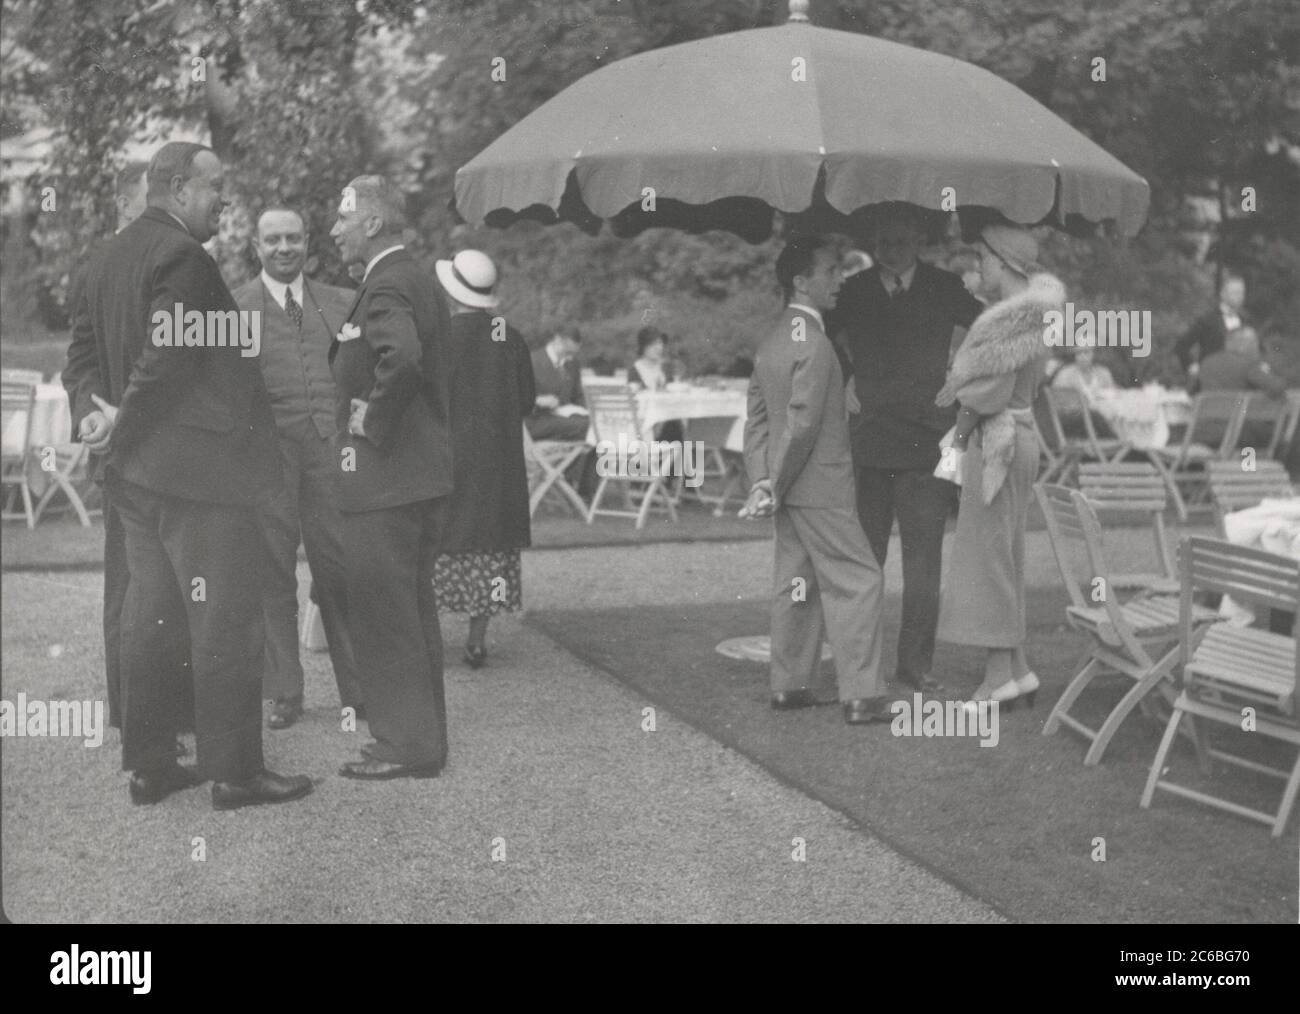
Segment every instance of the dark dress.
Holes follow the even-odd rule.
[[[493,315],[483,311],[453,315],[451,322],[452,370],[450,412],[453,443],[454,488],[442,549],[434,571],[440,611],[486,615],[521,608],[520,549],[530,544],[529,497],[522,442],[523,418],[531,411],[535,398],[534,376],[527,347],[518,332],[506,325],[502,341],[493,339]]]

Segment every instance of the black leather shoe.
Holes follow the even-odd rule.
[[[940,683],[928,675],[922,675],[918,677],[912,677],[900,675],[896,678],[900,684],[914,691],[925,693],[941,694],[946,692],[946,688]]]
[[[171,793],[198,785],[201,781],[193,769],[174,764],[170,766],[152,771],[137,771],[132,773],[129,783],[130,798],[134,804],[143,805],[157,803]]]
[[[843,706],[844,716],[846,723],[852,724],[891,723],[895,715],[888,709],[892,702],[888,697],[881,697],[856,699],[845,702]]]
[[[801,708],[827,705],[837,703],[834,698],[824,699],[817,696],[811,689],[801,688],[793,691],[777,692],[773,694],[770,699],[771,707],[778,710],[791,710]]]
[[[312,784],[309,776],[282,776],[265,770],[244,783],[214,782],[212,789],[212,799],[214,810],[228,810],[245,806],[281,803],[301,798],[311,792]]]
[[[417,765],[405,765],[386,761],[367,756],[364,760],[348,762],[340,768],[339,774],[344,777],[361,780],[386,780],[406,777],[415,778],[435,778],[441,773],[442,766],[433,764]]]
[[[471,668],[476,669],[481,668],[484,664],[486,657],[486,650],[484,646],[475,644],[466,644],[464,652],[464,660]]]
[[[288,728],[297,722],[302,716],[303,710],[301,700],[277,700],[273,706],[271,714],[268,719],[268,727],[276,730]]]

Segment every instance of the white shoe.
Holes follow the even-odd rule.
[[[962,708],[971,716],[977,715],[981,704],[990,701],[1004,703],[1015,699],[1021,694],[1017,681],[1013,678],[997,688],[985,697],[976,697],[962,703]]]

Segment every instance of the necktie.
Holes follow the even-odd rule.
[[[291,290],[286,287],[285,300],[285,310],[293,321],[298,329],[301,330],[303,322],[303,311],[301,306],[295,301]]]

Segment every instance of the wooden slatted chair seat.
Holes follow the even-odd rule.
[[[1181,687],[1148,775],[1140,806],[1148,809],[1156,788],[1269,825],[1274,838],[1282,835],[1300,786],[1300,722],[1297,718],[1297,678],[1300,674],[1300,560],[1204,537],[1190,537],[1180,547],[1181,578],[1179,654],[1182,665]],[[1256,809],[1178,783],[1168,776],[1170,748],[1183,720],[1192,727],[1197,759],[1204,774],[1210,774],[1212,759],[1284,780],[1284,787],[1275,813]],[[1296,612],[1295,637],[1222,622],[1199,629],[1192,620],[1193,594],[1204,591],[1217,592],[1266,607]],[[1208,745],[1207,730],[1200,729],[1199,719],[1230,728],[1236,735],[1264,736],[1297,748],[1289,770]],[[1242,730],[1248,707],[1253,715],[1253,731]]]
[[[1295,640],[1287,636],[1253,628],[1236,627],[1226,623],[1216,623],[1206,634],[1197,649],[1193,659],[1184,669],[1184,680],[1226,702],[1231,698],[1270,708],[1283,715],[1294,717],[1293,693],[1295,688]]]
[[[1166,643],[1176,638],[1179,619],[1179,601],[1178,597],[1153,595],[1134,598],[1118,607],[1125,628],[1141,642]],[[1118,646],[1123,644],[1122,628],[1113,621],[1110,613],[1104,606],[1090,607],[1066,606],[1067,621],[1076,629],[1095,634],[1109,645]],[[1197,605],[1197,620],[1210,624],[1218,619],[1218,614],[1210,609]]]

